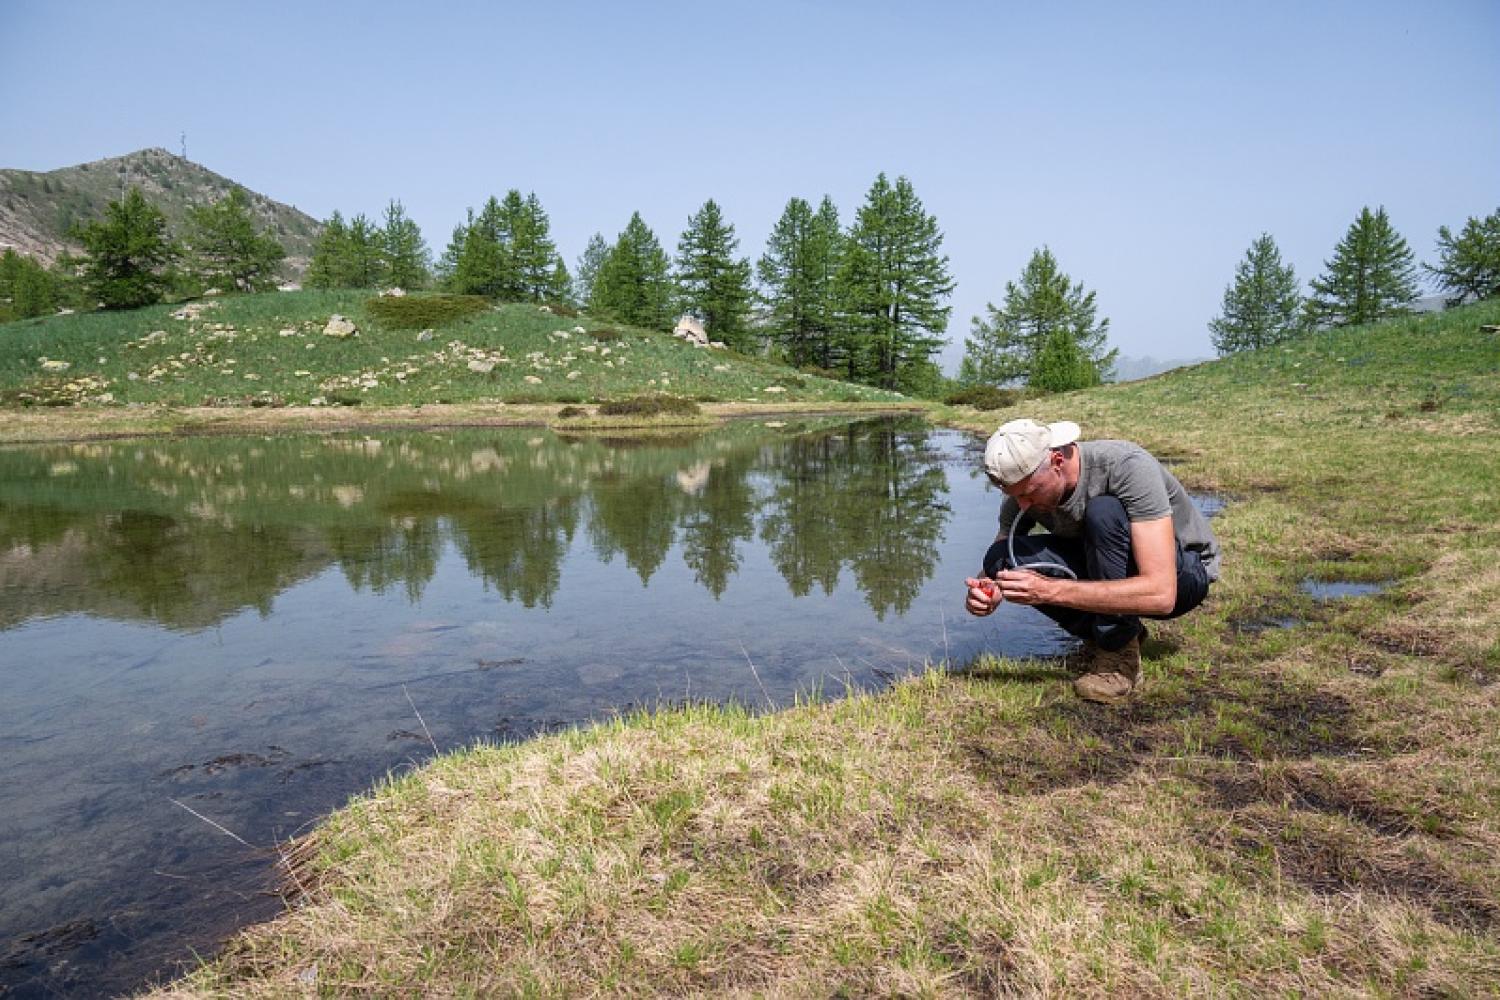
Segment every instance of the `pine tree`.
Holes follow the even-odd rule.
[[[236,186],[221,200],[211,205],[190,208],[188,213],[191,272],[203,285],[245,292],[267,291],[276,287],[278,269],[286,255],[284,247],[269,232],[258,230],[252,217],[250,201],[243,188]]]
[[[669,260],[656,237],[636,211],[601,265],[594,282],[591,307],[622,322],[652,329],[666,329],[671,325],[672,289]]]
[[[1483,219],[1470,217],[1458,237],[1454,237],[1446,226],[1440,227],[1438,239],[1439,261],[1437,266],[1423,265],[1424,269],[1435,277],[1441,290],[1455,293],[1447,299],[1448,306],[1457,305],[1471,299],[1482,300],[1500,296],[1500,208]]]
[[[610,248],[601,233],[596,232],[590,238],[583,253],[578,259],[573,280],[573,298],[587,311],[595,308],[593,301],[597,277],[601,266],[610,252]]]
[[[954,289],[946,256],[941,255],[942,236],[935,218],[927,214],[908,179],[900,176],[893,187],[882,173],[873,185],[848,234],[838,278],[839,298],[843,313],[842,347],[849,376],[887,388],[900,388],[908,365],[928,361],[941,345],[951,308],[940,304]]]
[[[1365,207],[1335,249],[1334,256],[1325,263],[1325,275],[1311,282],[1312,294],[1306,305],[1307,318],[1315,325],[1336,327],[1365,324],[1410,312],[1408,307],[1418,296],[1414,256],[1404,239],[1393,229],[1383,206],[1374,213]]]
[[[1070,389],[1095,384],[1112,378],[1117,350],[1107,349],[1108,318],[1096,323],[1096,295],[1061,271],[1049,247],[1035,251],[1023,272],[1019,284],[1007,281],[1003,308],[986,303],[988,318],[973,317],[959,376],[961,383],[1000,385],[1020,383],[1036,386],[1038,378],[1049,386],[1071,381]],[[1064,338],[1076,346],[1076,355],[1061,342]]]
[[[688,227],[679,240],[676,275],[681,310],[699,318],[710,337],[738,350],[748,352],[754,347],[753,336],[748,326],[750,299],[750,265],[748,260],[735,258],[738,242],[733,225],[726,222],[717,203],[710,198],[689,220]]]
[[[768,238],[766,251],[757,264],[757,273],[769,311],[769,335],[792,365],[830,365],[832,349],[831,336],[835,317],[833,280],[837,270],[841,237],[837,210],[826,195],[816,215],[805,199],[791,198]]]
[[[417,223],[407,215],[401,202],[393,199],[387,206],[380,238],[385,279],[392,285],[407,290],[424,288],[430,279],[428,248]]]
[[[1263,234],[1254,241],[1236,270],[1235,279],[1224,293],[1221,315],[1209,323],[1213,344],[1220,355],[1259,348],[1282,342],[1306,329],[1299,284],[1292,266],[1283,264],[1276,243],[1269,234]]]
[[[164,214],[146,201],[138,188],[131,188],[124,198],[107,205],[104,219],[90,224],[76,233],[87,252],[82,265],[84,283],[89,295],[108,309],[133,308],[158,302],[168,282],[167,268],[181,253],[169,234]]]

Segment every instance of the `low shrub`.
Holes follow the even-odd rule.
[[[567,304],[558,302],[549,302],[544,305],[543,309],[553,314],[569,318],[575,318],[580,315],[579,310]]]
[[[426,329],[440,327],[490,309],[490,302],[483,296],[443,294],[414,294],[400,297],[373,297],[365,302],[366,311],[381,325],[394,329]]]
[[[634,397],[622,400],[608,401],[600,404],[598,411],[601,415],[618,416],[694,415],[701,412],[698,403],[691,399],[664,395]]]
[[[586,334],[598,342],[605,343],[619,340],[623,338],[623,334],[619,330],[611,328],[588,329]]]
[[[981,410],[994,410],[1014,405],[1024,397],[1022,391],[1017,389],[1003,389],[990,385],[975,385],[950,393],[944,397],[943,402],[949,405],[965,405]]]
[[[562,419],[570,419],[588,416],[588,411],[580,406],[568,405],[558,411],[558,417]]]

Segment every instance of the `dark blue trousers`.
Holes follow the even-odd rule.
[[[1030,535],[1023,534],[1030,525],[1022,522],[1016,533],[1014,545],[1018,569],[1039,561],[1061,563],[1072,569],[1080,580],[1117,580],[1138,573],[1131,551],[1130,523],[1121,502],[1115,497],[1102,495],[1087,502],[1082,538],[1064,538],[1046,533]],[[1140,616],[1099,614],[1049,604],[1035,607],[1073,635],[1107,650],[1117,650],[1145,631]],[[1209,580],[1198,554],[1177,543],[1177,601],[1171,613],[1149,618],[1168,619],[1179,617],[1198,606],[1208,594]],[[1011,569],[1007,541],[1003,538],[991,545],[984,558],[984,573],[991,577],[1003,569]]]

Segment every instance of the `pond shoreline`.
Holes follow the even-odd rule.
[[[925,412],[931,404],[915,401],[904,403],[764,403],[756,402],[702,403],[699,415],[600,417],[590,409],[587,417],[561,418],[558,414],[568,403],[534,404],[427,404],[387,407],[328,407],[226,408],[206,407],[74,408],[46,411],[30,409],[5,411],[0,445],[81,442],[143,437],[283,433],[336,433],[350,431],[535,426],[585,430],[636,427],[709,426],[733,419],[772,416],[860,415]]]

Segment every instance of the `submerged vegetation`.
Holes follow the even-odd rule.
[[[1089,437],[1131,437],[1171,462],[1183,482],[1229,498],[1217,522],[1227,573],[1198,613],[1151,629],[1142,695],[1118,710],[1080,704],[1068,694],[1066,664],[988,659],[870,693],[759,717],[738,706],[676,706],[518,745],[474,747],[390,780],[287,849],[288,912],[235,938],[218,958],[158,995],[281,995],[289,993],[854,995],[1489,994],[1500,984],[1500,380],[1499,303],[1321,333],[1143,382],[1029,401],[1026,416],[1080,421]],[[1300,586],[1305,579],[1385,581],[1379,594],[1319,602]],[[1020,412],[946,408],[934,415],[981,432]]]

